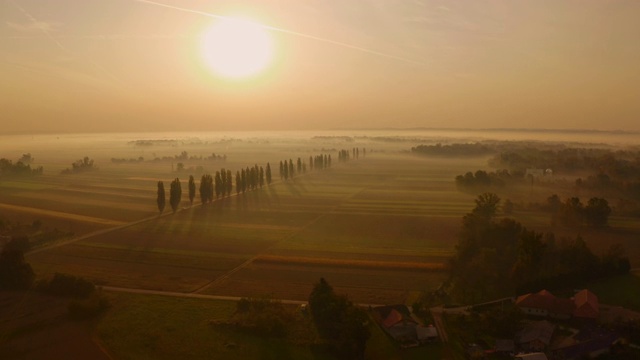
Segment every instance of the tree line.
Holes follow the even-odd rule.
[[[585,206],[578,197],[567,197],[563,203],[558,195],[554,194],[547,199],[547,208],[552,216],[552,224],[560,223],[565,226],[578,226],[582,224],[586,224],[593,227],[603,227],[608,225],[608,218],[612,211],[607,200],[603,198],[594,197],[590,198]]]
[[[30,153],[26,153],[28,154],[23,154],[21,158],[15,163],[9,159],[3,158],[0,159],[0,178],[7,177],[16,177],[35,176],[42,175],[43,171],[43,166],[35,167],[31,167],[30,163],[34,160]]]
[[[455,178],[456,186],[461,190],[474,190],[480,188],[503,187],[510,182],[517,179],[521,180],[524,179],[524,173],[516,174],[512,174],[507,170],[498,170],[493,172],[489,172],[482,170],[477,170],[475,173],[467,172],[463,175],[457,175]]]
[[[202,175],[198,189],[199,190],[200,198],[202,204],[212,202],[214,198],[226,197],[231,195],[233,188],[233,176],[231,170],[223,168],[215,172],[215,177],[208,174]],[[272,180],[270,163],[266,163],[266,171],[257,165],[236,171],[235,184],[237,194],[256,189],[256,188],[271,184]],[[170,184],[169,199],[169,203],[173,212],[177,211],[182,199],[182,190],[181,183],[179,178],[175,178]],[[166,193],[163,181],[157,181],[157,204],[160,214],[164,211],[166,204]],[[190,174],[188,182],[188,195],[191,206],[196,195],[196,186],[194,177]]]
[[[456,143],[448,145],[443,145],[440,143],[433,145],[420,145],[411,148],[411,152],[415,154],[424,155],[454,157],[482,156],[495,153],[495,149],[484,144],[478,143]]]
[[[542,288],[556,289],[570,287],[601,277],[629,272],[630,264],[621,245],[612,245],[608,252],[600,257],[594,255],[580,236],[573,239],[557,239],[553,233],[540,233],[527,229],[517,221],[509,218],[496,219],[500,198],[492,193],[484,193],[476,199],[476,207],[462,218],[462,227],[455,255],[450,261],[449,293],[459,300],[471,303],[538,290]]]
[[[230,196],[235,183],[236,194],[244,193],[271,184],[273,179],[270,163],[267,163],[265,168],[256,164],[236,171],[235,178],[232,174],[231,170],[223,168],[215,173],[215,175],[203,174],[198,188],[202,204],[212,202],[214,198],[218,198]],[[332,158],[330,154],[321,154],[314,156],[309,156],[308,162],[299,157],[295,163],[292,159],[279,161],[279,175],[282,180],[292,179],[299,174],[303,174],[309,171],[331,168]],[[179,178],[175,178],[171,183],[169,194],[169,203],[173,212],[177,211],[181,200],[182,190]],[[160,213],[164,211],[166,204],[166,193],[163,181],[157,181],[157,206]],[[191,206],[196,195],[196,186],[194,177],[190,174],[188,183],[189,199]],[[348,160],[350,155],[348,150],[341,150],[338,155],[342,162]],[[358,159],[360,152],[359,148],[353,148],[350,154]],[[363,156],[366,151],[363,147]]]

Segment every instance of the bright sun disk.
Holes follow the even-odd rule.
[[[267,68],[273,57],[273,44],[269,33],[260,25],[247,19],[226,17],[215,22],[204,34],[202,41],[202,54],[207,64],[213,72],[220,76],[235,79],[245,78],[258,74]]]

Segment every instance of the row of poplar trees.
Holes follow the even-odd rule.
[[[214,195],[216,199],[221,197],[230,196],[233,188],[233,180],[231,170],[222,168],[221,170],[216,172],[214,178],[209,174],[202,175],[199,187],[200,199],[203,204],[213,201]],[[266,183],[267,185],[271,184],[272,180],[270,164],[268,162],[265,169],[256,165],[237,171],[235,180],[237,193],[262,187]],[[182,194],[181,185],[178,177],[171,182],[169,195],[170,197],[169,202],[173,212],[176,212],[181,201]],[[163,181],[158,181],[157,186],[157,203],[160,214],[164,211],[166,204],[165,189]],[[191,205],[196,195],[196,186],[194,177],[190,174],[188,185],[189,199]]]
[[[230,196],[233,188],[233,179],[231,170],[222,168],[213,175],[207,174],[202,175],[199,187],[200,199],[203,204],[213,201],[214,195],[216,199],[223,197]],[[265,184],[270,185],[272,181],[271,164],[267,163],[265,168],[257,165],[236,171],[235,186],[237,194],[263,187]],[[288,180],[298,174],[307,173],[307,163],[299,157],[295,165],[292,159],[280,161],[279,174],[281,179]],[[176,212],[181,202],[182,192],[180,180],[176,178],[170,184],[169,201],[172,211]],[[308,162],[310,170],[319,169],[325,169],[331,167],[331,155],[325,154],[310,156]],[[165,189],[163,181],[157,181],[157,203],[160,214],[164,211],[166,204]],[[189,200],[191,205],[196,195],[196,186],[194,177],[190,175],[188,184]],[[349,150],[340,150],[339,157],[342,162],[349,159]],[[353,148],[354,157],[358,156],[359,150]]]

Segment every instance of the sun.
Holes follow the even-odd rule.
[[[206,63],[214,73],[222,77],[236,79],[242,79],[254,76],[261,73],[271,64],[273,57],[273,42],[269,32],[259,24],[244,18],[225,17],[218,20],[207,29],[202,38],[202,55]]]

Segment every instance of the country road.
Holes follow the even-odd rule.
[[[193,293],[188,293],[168,291],[131,288],[127,288],[108,286],[100,286],[104,291],[128,293],[146,295],[155,295],[172,297],[216,300],[233,301],[238,301],[243,297],[234,296],[216,295],[212,295]],[[307,301],[300,300],[280,299],[274,299],[284,304],[291,305],[298,305],[307,304]],[[373,307],[382,306],[379,304],[370,304],[360,303],[356,306],[367,307]]]

